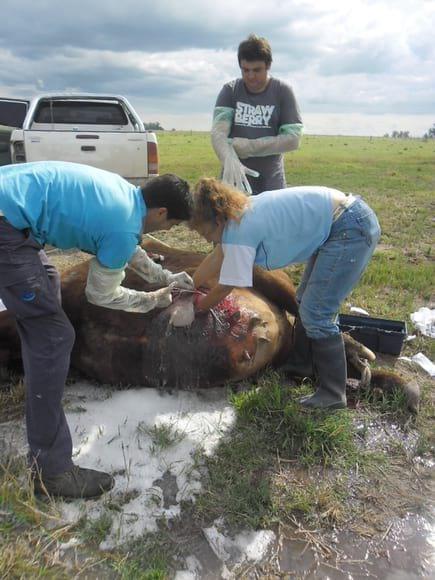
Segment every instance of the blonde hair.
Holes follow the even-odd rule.
[[[249,199],[245,194],[230,186],[214,178],[203,178],[199,180],[194,189],[193,198],[193,208],[189,226],[194,229],[204,223],[215,223],[217,218],[219,217],[226,221],[233,220],[240,221],[243,212],[249,205]]]

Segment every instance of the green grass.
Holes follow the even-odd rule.
[[[347,479],[341,473],[368,464],[371,458],[357,447],[352,416],[347,412],[324,413],[317,411],[301,411],[298,398],[310,391],[307,386],[294,387],[286,386],[283,377],[275,372],[268,372],[260,378],[256,388],[232,395],[231,399],[237,413],[237,422],[230,436],[221,443],[213,456],[205,458],[208,476],[204,490],[197,499],[196,506],[201,517],[211,519],[224,515],[226,521],[232,525],[259,528],[284,519],[295,512],[303,514],[309,518],[324,511],[326,505],[338,505],[339,498],[343,495]],[[340,469],[340,473],[321,481],[304,482],[303,486],[292,483],[291,489],[287,488],[277,474],[282,473],[276,462],[308,468],[319,467],[323,472]],[[333,511],[337,513],[345,511],[336,507]]]
[[[382,229],[382,236],[377,250],[360,282],[343,305],[344,313],[350,304],[365,308],[372,316],[407,321],[411,331],[410,314],[422,306],[434,304],[435,263],[433,245],[434,240],[435,188],[435,140],[320,136],[305,135],[299,150],[286,154],[285,159],[287,185],[325,185],[362,195],[377,213]],[[193,185],[201,176],[219,176],[219,164],[210,144],[209,134],[201,132],[163,132],[158,135],[161,157],[161,173],[172,171],[179,174]],[[180,226],[158,237],[186,248],[208,251],[211,247],[192,232]],[[422,350],[432,361],[435,357],[435,341],[426,339]],[[298,282],[302,269],[299,265],[287,269]]]
[[[385,397],[372,393],[359,395],[359,409],[329,414],[301,411],[296,399],[311,387],[306,385],[290,389],[277,373],[267,373],[247,390],[230,395],[238,417],[233,431],[220,443],[212,457],[197,454],[198,467],[206,468],[202,490],[195,504],[180,515],[189,536],[189,525],[201,527],[222,516],[231,526],[258,528],[297,520],[320,529],[343,525],[352,517],[359,517],[366,534],[373,526],[385,531],[385,509],[392,516],[403,507],[407,493],[412,497],[414,473],[399,441],[390,458],[366,452],[355,429],[355,420],[369,429],[371,418],[380,418],[419,432],[414,455],[433,453],[433,381],[420,375],[422,401],[420,414],[410,422],[400,393]],[[372,316],[407,321],[411,333],[410,314],[423,305],[434,306],[433,283],[435,276],[433,241],[435,176],[435,141],[350,137],[324,137],[307,135],[303,139],[300,150],[286,155],[286,176],[289,185],[327,185],[362,195],[377,212],[383,232],[380,245],[360,283],[343,305],[343,313],[353,304],[365,308]],[[55,558],[57,541],[68,539],[68,532],[47,531],[46,518],[54,517],[51,506],[35,501],[21,464],[12,461],[0,474],[0,578],[71,578],[71,571]],[[157,580],[169,578],[179,555],[188,555],[183,541],[177,540],[172,527],[161,521],[157,534],[148,534],[110,555],[110,573],[124,579]],[[158,134],[162,172],[177,173],[193,185],[201,176],[218,176],[219,167],[207,133],[187,132],[163,132]],[[89,545],[97,545],[105,536],[114,513],[129,496],[108,503],[101,519],[81,521],[81,534]],[[139,422],[137,436],[150,438],[153,451],[157,454],[178,443],[183,435],[170,426],[147,427]],[[157,235],[169,243],[185,248],[208,252],[210,245],[182,226]],[[0,395],[5,417],[22,413],[23,388],[19,385]],[[420,351],[435,361],[435,340],[423,337],[404,345],[403,353],[409,356]],[[287,269],[296,284],[301,277],[302,266],[293,266]]]
[[[113,520],[112,515],[109,510],[105,510],[96,519],[85,518],[78,523],[79,538],[87,544],[91,543],[97,546],[105,539],[111,528]]]
[[[25,468],[25,461],[21,459],[9,460],[8,465],[0,465],[0,578],[11,579],[33,578],[68,579],[68,568],[61,562],[57,561],[53,545],[53,534],[47,531],[47,527],[53,527],[56,523],[58,515],[51,505],[44,505],[33,496],[29,475]],[[61,539],[62,533],[56,536]]]
[[[297,388],[283,386],[283,378],[277,373],[272,372],[262,376],[256,389],[235,395],[232,400],[241,424],[262,434],[266,441],[271,441],[273,451],[277,450],[284,458],[297,458],[302,465],[310,465],[318,461],[326,465],[340,457],[351,458],[356,450],[353,438],[353,429],[351,419],[347,412],[326,413],[319,411],[306,411],[301,409],[298,399],[309,391],[305,386]]]
[[[387,397],[361,393],[360,410],[325,416],[301,413],[294,399],[302,391],[291,393],[279,387],[275,378],[265,377],[260,388],[233,396],[232,401],[238,413],[237,427],[230,437],[219,446],[215,455],[205,459],[208,471],[208,481],[196,504],[199,516],[208,521],[223,515],[232,525],[259,527],[290,520],[291,514],[319,525],[336,525],[360,507],[358,501],[349,506],[349,472],[365,473],[369,492],[362,483],[360,496],[369,495],[373,474],[387,459],[376,454],[366,454],[357,447],[352,419],[361,414],[364,421],[365,409],[394,421],[409,418],[400,392]],[[410,314],[423,305],[434,306],[433,284],[435,273],[433,254],[433,227],[435,180],[435,141],[386,139],[378,138],[304,136],[300,150],[285,155],[286,175],[288,185],[325,185],[362,195],[377,213],[382,229],[381,242],[362,280],[342,306],[345,313],[352,304],[367,309],[371,316],[406,321],[411,332]],[[171,171],[179,174],[193,184],[202,176],[219,176],[219,164],[211,148],[208,133],[159,133],[162,156],[161,172]],[[433,405],[430,394],[431,380],[422,380],[422,410],[411,426],[421,431],[415,453],[432,451],[433,439],[430,429]],[[163,236],[166,242],[207,252],[210,246],[181,227]],[[406,344],[402,352],[409,356],[420,350],[435,360],[434,341],[420,336],[417,341]],[[299,281],[303,268],[298,265],[287,269],[295,283]],[[393,489],[397,482],[384,479],[386,490]],[[292,468],[297,471],[308,466],[294,477]]]
[[[168,530],[165,522],[160,522],[160,530],[155,533],[150,533],[138,538],[129,544],[126,551],[115,556],[112,566],[119,575],[120,580],[166,580],[169,576],[169,570],[173,561],[177,554],[177,550]]]
[[[180,432],[172,425],[163,424],[159,425],[147,426],[141,421],[136,428],[136,433],[139,440],[142,436],[146,436],[151,439],[150,452],[154,455],[178,443],[183,439],[184,435]]]

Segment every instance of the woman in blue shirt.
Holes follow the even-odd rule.
[[[346,407],[346,364],[344,346],[336,318],[341,303],[356,285],[369,262],[380,236],[380,228],[376,216],[369,206],[359,197],[330,188],[317,186],[296,187],[267,192],[251,198],[214,179],[199,180],[195,190],[191,227],[217,246],[194,275],[194,283],[198,287],[214,274],[218,274],[218,282],[196,307],[199,312],[212,307],[230,293],[233,287],[252,287],[254,264],[271,270],[285,267],[293,263],[306,262],[306,267],[297,294],[299,306],[299,319],[296,324],[295,349],[286,369],[297,376],[317,375],[318,382],[315,394],[300,401],[306,407],[335,409]]]

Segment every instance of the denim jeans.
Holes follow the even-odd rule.
[[[60,304],[60,279],[54,267],[50,265],[39,243],[33,239],[29,232],[16,229],[0,216],[0,295],[10,315],[14,317],[21,342],[26,390],[26,416],[27,436],[30,448],[29,459],[32,467],[38,467],[46,477],[54,475],[72,468],[72,443],[70,433],[62,406],[62,397],[69,366],[71,350],[74,342],[74,330]]]
[[[329,237],[326,241],[308,261],[300,284],[297,291],[300,318],[308,336],[313,339],[323,339],[340,332],[336,319],[341,303],[356,285],[361,277],[372,255],[380,237],[380,227],[374,211],[358,196],[356,201],[346,209],[342,214],[332,225]]]

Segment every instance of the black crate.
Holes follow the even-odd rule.
[[[396,355],[400,354],[404,339],[407,335],[407,331],[406,322],[368,317],[340,314],[338,319],[338,323],[342,332],[348,332],[352,337],[366,346],[370,349],[377,352]]]

